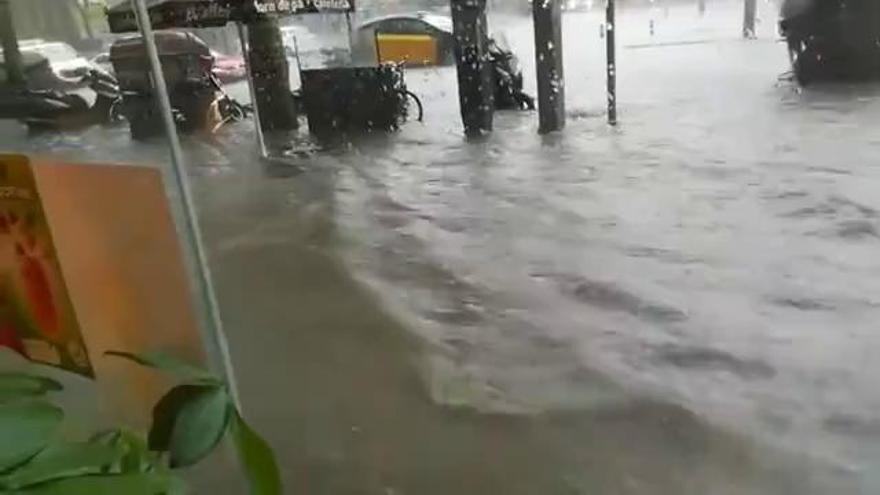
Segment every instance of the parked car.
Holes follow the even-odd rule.
[[[428,65],[451,64],[454,60],[454,42],[452,20],[447,16],[420,12],[412,14],[399,14],[380,17],[369,20],[358,26],[354,40],[353,52],[355,59],[360,62],[374,61],[381,62],[403,62],[414,65]]]
[[[561,3],[561,10],[565,12],[588,11],[593,9],[594,5],[594,0],[563,0]],[[531,12],[532,8],[532,0],[526,0],[523,5],[524,5],[524,11]]]
[[[299,64],[301,69],[338,67],[346,67],[351,65],[351,54],[347,36],[331,35],[329,34],[322,36],[301,24],[290,24],[280,28],[286,53],[289,59],[296,60]]]
[[[221,82],[226,83],[235,82],[247,78],[245,62],[242,56],[236,55],[229,55],[218,52],[214,50],[210,50],[214,60],[214,66],[212,72]]]
[[[90,61],[93,65],[97,66],[106,72],[111,73],[113,72],[112,62],[111,61],[109,52],[103,52],[93,57]]]
[[[51,69],[59,76],[67,79],[80,78],[88,74],[92,70],[96,69],[104,71],[98,66],[82,56],[71,46],[63,42],[51,41],[47,41],[40,39],[22,40],[18,45],[23,54],[27,52],[34,53],[46,58],[49,62]]]
[[[564,11],[587,11],[592,10],[594,4],[594,0],[565,0],[562,7]]]
[[[296,58],[297,54],[297,49],[299,57],[309,56],[320,51],[321,45],[319,38],[306,27],[298,24],[292,24],[280,27],[282,39],[288,58]]]

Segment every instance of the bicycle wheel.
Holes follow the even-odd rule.
[[[405,90],[405,95],[412,100],[416,104],[418,111],[418,116],[417,120],[420,122],[423,122],[424,112],[422,103],[416,94],[408,90]]]

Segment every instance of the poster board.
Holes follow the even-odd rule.
[[[47,231],[51,236],[59,280],[63,280],[75,320],[85,353],[105,406],[114,414],[135,422],[147,420],[152,405],[167,385],[157,373],[104,355],[106,351],[144,352],[158,350],[201,364],[206,363],[183,257],[160,173],[158,168],[110,164],[73,164],[32,157],[0,155],[0,169],[30,171],[36,198],[40,200]],[[19,176],[14,174],[5,179],[0,176],[0,187],[13,187]]]
[[[9,348],[31,361],[57,367],[90,377],[94,374],[90,359],[86,352],[78,321],[74,312],[57,256],[57,252],[28,159],[22,156],[13,156],[0,160],[0,346]]]

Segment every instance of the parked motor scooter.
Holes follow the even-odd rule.
[[[489,41],[489,60],[492,65],[495,90],[494,91],[496,109],[503,110],[511,109],[528,110],[535,110],[535,103],[533,97],[525,93],[523,89],[523,77],[517,56],[506,45],[503,41],[492,37]]]
[[[24,87],[16,87],[4,86],[0,87],[0,118],[14,119],[24,123],[33,131],[49,131],[68,130],[92,125],[111,123],[114,119],[113,110],[120,97],[120,92],[116,79],[109,74],[95,69],[89,71],[81,78],[64,78],[55,74],[46,58],[38,54],[28,53],[25,59],[25,73],[26,83]],[[89,93],[95,94],[92,99]]]
[[[26,124],[31,131],[50,131],[67,130],[102,124],[108,124],[120,120],[117,110],[121,95],[117,82],[111,75],[95,70],[91,70],[81,79],[81,83],[95,94],[93,102],[89,103],[81,92],[64,92],[56,90],[30,90],[23,95],[31,109],[20,120]]]

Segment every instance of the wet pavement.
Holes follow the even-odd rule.
[[[880,85],[836,85],[800,90],[778,77],[788,70],[785,49],[775,38],[769,5],[764,4],[758,40],[741,41],[739,7],[713,3],[703,19],[692,6],[620,12],[620,127],[604,124],[603,58],[598,13],[566,13],[564,42],[569,123],[564,133],[538,137],[534,113],[500,113],[492,136],[470,143],[461,136],[452,68],[409,70],[409,86],[425,100],[426,123],[408,123],[399,134],[361,139],[341,148],[319,152],[300,139],[287,164],[259,162],[246,122],[225,128],[214,140],[184,140],[247,413],[278,449],[290,493],[333,494],[779,494],[876,493],[880,456],[880,396],[875,385],[880,263],[876,262],[880,141],[872,130],[880,108]],[[44,151],[70,159],[163,163],[168,158],[162,143],[130,143],[123,127],[28,138],[19,128],[1,123],[0,148]],[[529,86],[534,87],[530,26],[525,18],[495,16],[489,20],[521,56]]]

